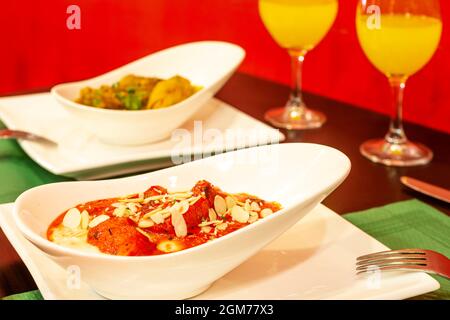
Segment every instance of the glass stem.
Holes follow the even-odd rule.
[[[394,114],[391,119],[390,126],[389,130],[385,137],[388,142],[392,144],[404,144],[407,140],[403,127],[403,115],[402,117],[403,108],[404,88],[405,90],[406,82],[407,78],[400,76],[394,76],[389,78],[390,85],[393,93],[394,103]]]
[[[292,108],[298,109],[304,106],[303,102],[302,91],[302,77],[303,63],[307,52],[303,50],[290,50],[289,52],[291,59],[292,76],[291,87],[291,92],[290,97],[287,103],[287,107]]]

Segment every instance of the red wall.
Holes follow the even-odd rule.
[[[0,53],[0,94],[51,86],[56,83],[80,79],[93,76],[163,48],[188,41],[211,39],[231,41],[243,46],[247,51],[247,58],[239,70],[262,77],[285,83],[289,81],[289,61],[284,51],[277,46],[267,33],[258,16],[256,0],[69,0],[28,0],[22,1],[2,1],[0,15],[0,38],[2,42]],[[309,91],[385,113],[389,112],[389,90],[386,79],[371,66],[360,49],[355,35],[354,16],[356,0],[340,0],[341,9],[335,26],[327,37],[306,59],[304,87]],[[430,64],[410,80],[407,89],[405,115],[406,119],[450,133],[449,91],[450,87],[450,36],[449,32],[450,2],[441,0],[444,18],[444,33],[440,48]],[[81,30],[67,30],[66,25],[66,9],[69,4],[78,4],[81,8]]]

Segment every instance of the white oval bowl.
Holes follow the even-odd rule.
[[[18,227],[25,237],[62,267],[79,266],[81,273],[81,279],[102,295],[109,298],[136,299],[178,299],[191,297],[204,291],[215,281],[245,261],[283,233],[303,217],[339,185],[347,176],[351,167],[349,159],[340,151],[326,146],[299,143],[264,146],[226,153],[159,171],[120,179],[84,182],[67,182],[44,185],[26,191],[15,202],[14,217]],[[124,257],[95,253],[89,253],[61,246],[47,240],[46,233],[49,224],[64,210],[87,201],[124,195],[143,191],[152,185],[161,185],[173,190],[189,190],[199,179],[206,179],[227,192],[247,192],[268,200],[280,202],[283,206],[282,210],[228,235],[193,248],[166,255],[138,257]]]
[[[245,51],[240,47],[231,43],[215,41],[200,41],[181,45],[166,49],[150,55],[95,78],[82,81],[56,85],[51,89],[51,93],[62,106],[87,130],[93,133],[102,141],[106,143],[120,145],[137,145],[155,142],[169,137],[173,130],[179,127],[197,112],[205,102],[212,97],[221,88],[234,72],[245,57]],[[187,99],[167,108],[152,110],[140,110],[136,111],[101,109],[87,106],[74,102],[82,88],[88,86],[96,88],[106,84],[111,85],[127,74],[133,74],[150,77],[157,77],[165,79],[178,74],[190,80],[193,84],[202,86],[202,89]]]

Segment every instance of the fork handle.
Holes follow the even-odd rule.
[[[450,259],[449,259],[442,255],[445,259],[442,259],[439,264],[435,267],[435,273],[439,275],[448,278],[446,279],[450,279]]]

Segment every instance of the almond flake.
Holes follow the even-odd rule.
[[[226,202],[227,209],[231,210],[236,204],[236,200],[231,196],[228,196],[225,198]]]
[[[152,215],[158,212],[159,212],[163,211],[162,207],[158,207],[149,212],[144,215],[143,218],[148,218]]]
[[[133,216],[128,216],[129,219],[136,223],[138,223],[139,219],[139,217],[135,215],[131,215]]]
[[[160,212],[158,212],[150,216],[151,220],[153,220],[153,222],[157,224],[161,224],[164,223],[164,218]]]
[[[63,222],[62,222],[64,226],[73,229],[77,229],[81,222],[81,215],[80,211],[76,208],[72,208],[68,210],[63,219]]]
[[[144,199],[140,198],[134,198],[132,199],[123,199],[119,200],[120,202],[129,203],[136,203],[143,202]]]
[[[250,206],[252,211],[256,211],[259,212],[261,210],[259,204],[256,202],[252,202]]]
[[[143,201],[145,204],[151,202],[149,201],[154,201],[162,199],[165,196],[163,195],[157,195],[155,196],[151,196],[144,199]]]
[[[178,211],[173,211],[171,217],[172,215],[171,221],[175,231],[177,237],[185,237],[187,234],[187,226],[184,218],[182,214]]]
[[[210,208],[209,211],[209,219],[210,221],[214,221],[217,220],[217,215],[214,209]]]
[[[102,223],[106,221],[110,218],[108,215],[98,215],[100,216],[96,216],[89,224],[89,228],[93,228]]]
[[[226,222],[219,224],[215,227],[218,230],[223,231],[227,229],[228,225],[228,223]]]
[[[260,213],[261,217],[264,218],[268,216],[269,215],[273,214],[273,211],[271,209],[267,208],[263,209]]]
[[[88,227],[90,217],[88,212],[86,210],[82,210],[84,211],[81,214],[81,228],[83,229],[87,229]]]
[[[155,223],[150,219],[141,219],[138,224],[138,227],[143,228],[148,228],[154,226]]]
[[[201,232],[204,233],[210,233],[212,229],[212,227],[208,226],[203,226],[205,227],[201,227]]]
[[[127,206],[129,210],[133,213],[136,213],[138,210],[138,206],[140,206],[140,204],[138,203],[128,203]]]
[[[182,200],[190,198],[192,195],[192,193],[190,192],[183,192],[181,193],[175,193],[169,194],[170,197],[175,199],[178,200]]]
[[[214,208],[217,214],[221,215],[221,216],[225,214],[227,210],[227,207],[225,199],[219,195],[216,195],[214,199]]]
[[[117,217],[121,217],[128,216],[128,209],[124,206],[120,206],[122,207],[119,207],[115,209],[114,208],[113,215]]]
[[[189,199],[188,198],[189,204],[190,206],[191,204],[191,206],[197,202],[197,201],[203,197],[200,196],[196,196],[198,197],[193,197]]]
[[[244,208],[246,211],[250,211],[252,210],[251,207],[250,200],[248,199],[245,201]]]
[[[148,233],[141,229],[142,228],[137,227],[136,230],[140,233],[146,237],[152,242],[155,240],[153,236],[152,238],[152,235]]]
[[[250,216],[248,211],[244,210],[243,208],[239,206],[234,206],[231,212],[231,213],[233,220],[237,221],[241,223],[246,223],[248,220]]]
[[[184,200],[183,201],[177,202],[170,208],[170,210],[172,213],[173,214],[175,212],[181,214],[181,215],[187,212],[188,211],[190,206],[188,201]]]
[[[251,213],[250,211],[250,216],[248,220],[248,223],[252,223],[256,222],[259,218],[259,217],[258,213],[252,211]]]
[[[201,227],[213,225],[215,225],[219,224],[223,222],[222,220],[216,220],[212,221],[206,221],[199,224],[198,226]]]

